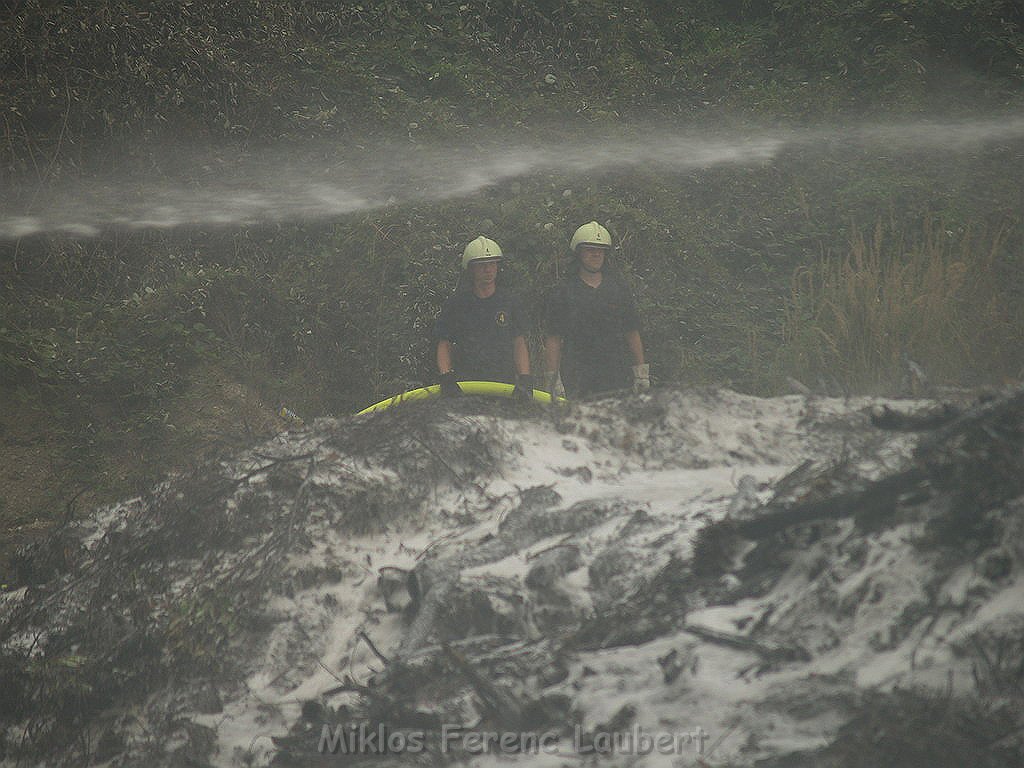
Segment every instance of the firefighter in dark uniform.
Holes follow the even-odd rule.
[[[495,381],[515,384],[514,398],[528,401],[533,395],[529,356],[525,336],[528,330],[528,319],[519,298],[501,286],[497,279],[502,253],[498,243],[481,235],[466,246],[462,258],[463,273],[456,291],[444,304],[435,325],[436,359],[443,396],[462,395],[458,381]]]
[[[650,388],[649,367],[644,358],[644,348],[640,333],[641,324],[629,287],[619,274],[607,268],[607,257],[612,245],[609,231],[595,221],[581,226],[572,237],[570,247],[575,257],[576,271],[554,289],[548,300],[545,321],[545,386],[552,395],[575,397],[630,388],[636,393]]]

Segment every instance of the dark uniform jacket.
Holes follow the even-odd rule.
[[[514,337],[526,335],[528,322],[523,306],[515,295],[498,286],[493,295],[482,300],[469,290],[459,290],[445,302],[434,328],[435,341],[446,340],[453,344],[453,368],[459,380],[477,380],[515,383]]]
[[[575,273],[552,291],[547,304],[544,330],[546,334],[563,338],[562,359],[560,368],[567,395],[576,397],[630,387],[632,361],[625,338],[626,333],[640,330],[640,320],[630,291],[624,279],[614,273],[604,272],[601,284],[596,288],[591,287]]]

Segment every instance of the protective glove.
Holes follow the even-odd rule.
[[[458,385],[458,380],[454,371],[450,371],[440,375],[439,379],[442,397],[455,397],[462,396],[463,393]]]
[[[533,377],[528,374],[517,374],[513,394],[513,398],[516,402],[523,403],[532,401],[533,397]]]
[[[633,383],[632,387],[634,393],[644,392],[650,389],[649,364],[646,363],[632,367]]]
[[[564,386],[561,379],[559,370],[554,371],[549,371],[544,374],[544,389],[550,394],[552,398],[566,398]]]

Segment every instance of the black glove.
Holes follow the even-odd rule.
[[[453,397],[462,396],[463,392],[459,386],[457,377],[454,371],[450,371],[440,375],[440,389],[442,397]]]
[[[518,374],[513,392],[513,399],[517,402],[523,403],[532,401],[533,397],[533,377],[528,374]]]

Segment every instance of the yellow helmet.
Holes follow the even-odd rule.
[[[501,259],[503,256],[499,245],[494,241],[483,236],[479,236],[466,245],[462,258],[462,268],[466,269],[471,262],[478,261],[492,261]]]
[[[607,229],[596,222],[595,220],[579,227],[574,234],[570,243],[570,248],[574,253],[579,245],[588,245],[610,249],[612,245],[611,237]]]

